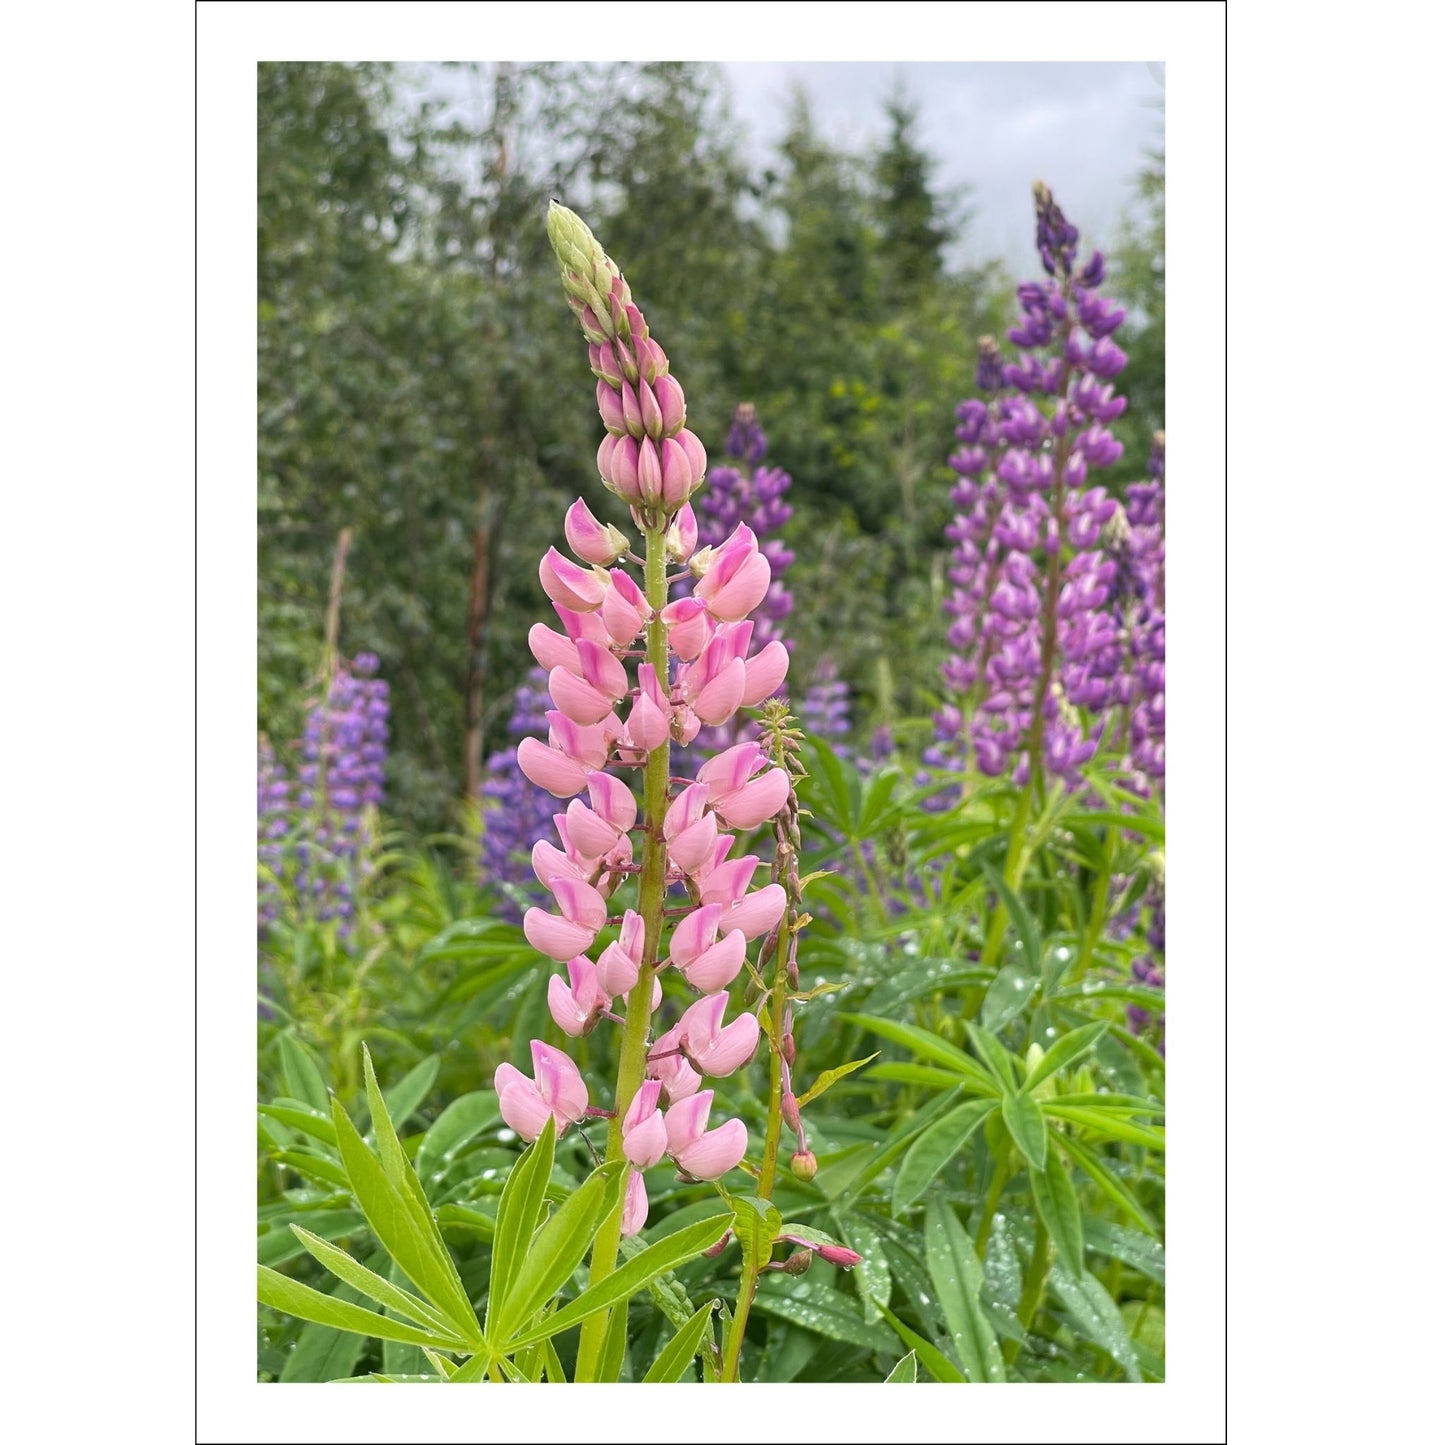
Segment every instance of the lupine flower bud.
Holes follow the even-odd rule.
[[[785,1261],[781,1263],[781,1270],[790,1276],[796,1277],[806,1273],[813,1263],[813,1251],[807,1248],[795,1252]]]
[[[781,1107],[783,1119],[795,1134],[799,1133],[802,1127],[798,1103],[796,1095],[789,1089],[783,1094]]]
[[[629,1239],[639,1233],[646,1223],[649,1203],[642,1175],[634,1169],[629,1171],[625,1194],[620,1236]]]
[[[801,1150],[794,1153],[790,1160],[789,1167],[791,1172],[795,1177],[804,1182],[810,1182],[815,1178],[818,1171],[818,1162],[815,1155],[811,1151]]]

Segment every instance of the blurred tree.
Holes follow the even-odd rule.
[[[880,257],[887,271],[886,290],[893,303],[903,305],[939,281],[943,268],[943,248],[952,237],[931,184],[935,163],[916,143],[918,108],[898,87],[884,105],[890,131],[874,162]]]
[[[1120,341],[1130,358],[1116,385],[1128,396],[1131,405],[1114,429],[1125,446],[1125,457],[1117,471],[1128,470],[1130,480],[1141,474],[1149,453],[1153,431],[1165,426],[1165,184],[1163,149],[1148,153],[1135,185],[1143,217],[1127,216],[1120,241],[1114,248],[1112,268],[1117,295],[1130,311]]]

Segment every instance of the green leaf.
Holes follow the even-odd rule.
[[[751,1259],[754,1268],[760,1272],[770,1260],[773,1247],[783,1227],[782,1215],[774,1206],[749,1197],[731,1200],[734,1206],[733,1228],[745,1262]]]
[[[413,1328],[376,1312],[348,1303],[298,1282],[264,1266],[258,1266],[258,1300],[262,1304],[304,1320],[379,1339],[451,1348],[459,1343],[450,1336]]]
[[[1088,1270],[1077,1276],[1054,1269],[1050,1274],[1048,1287],[1077,1325],[1081,1334],[1112,1357],[1123,1370],[1127,1379],[1136,1383],[1142,1382],[1138,1360],[1129,1332],[1113,1299],[1103,1284]]]
[[[899,1168],[894,1184],[892,1209],[895,1216],[901,1214],[920,1197],[981,1123],[999,1105],[995,1099],[970,1100],[942,1117],[923,1131],[908,1150]]]
[[[701,1344],[702,1338],[710,1323],[717,1301],[713,1299],[701,1306],[677,1332],[659,1354],[644,1376],[643,1383],[672,1383],[681,1380],[687,1372]]]
[[[909,1147],[910,1141],[936,1118],[958,1102],[962,1090],[961,1086],[937,1096],[901,1119],[890,1134],[887,1143],[879,1149],[833,1199],[835,1211],[844,1211],[858,1198],[866,1187]],[[881,1066],[876,1066],[869,1077],[876,1076]]]
[[[498,1315],[522,1265],[523,1259],[540,1219],[546,1187],[552,1172],[556,1133],[555,1118],[549,1115],[537,1140],[527,1148],[510,1172],[499,1201],[494,1229],[489,1288],[484,1333],[492,1336],[492,1322]]]
[[[257,1235],[257,1262],[270,1266],[281,1264],[304,1253],[304,1247],[288,1227],[290,1220],[279,1218],[268,1223],[266,1228]],[[365,1228],[366,1222],[361,1212],[349,1208],[298,1211],[315,1233],[324,1238],[334,1239],[350,1235]]]
[[[1036,925],[1031,915],[1011,889],[1006,884],[1002,876],[993,865],[979,858],[979,868],[1003,903],[1023,947],[1025,959],[1031,973],[1037,978],[1041,972],[1041,948]]]
[[[1065,1034],[1054,1042],[1024,1080],[1023,1090],[1030,1091],[1043,1081],[1073,1062],[1092,1048],[1100,1036],[1108,1031],[1109,1025],[1105,1020],[1075,1029]]]
[[[950,1206],[931,1199],[927,1209],[925,1223],[925,1243],[927,1263],[958,1357],[970,1382],[1002,1382],[1007,1378],[1001,1352],[989,1318],[979,1298],[983,1283],[982,1269],[972,1244]]]
[[[917,1383],[917,1358],[916,1351],[911,1351],[898,1362],[885,1379],[883,1383]]]
[[[344,1251],[293,1223],[291,1227],[308,1252],[335,1276],[378,1304],[391,1308],[425,1329],[444,1335],[455,1335],[456,1331],[440,1313],[407,1291],[398,1287],[358,1262]]]
[[[892,1278],[884,1242],[867,1215],[856,1213],[847,1218],[846,1230],[851,1246],[862,1256],[852,1275],[865,1319],[872,1323],[880,1318],[879,1305],[889,1304],[892,1291]],[[784,1225],[788,1233],[800,1232],[798,1225]]]
[[[385,1094],[385,1110],[394,1126],[404,1124],[426,1098],[434,1083],[440,1067],[440,1056],[433,1055],[421,1061]],[[373,1123],[375,1123],[375,1105],[373,1104]]]
[[[275,1162],[283,1164],[306,1177],[342,1189],[348,1189],[348,1182],[344,1171],[329,1158],[297,1150],[282,1150],[273,1156]]]
[[[472,1356],[449,1377],[448,1383],[474,1383],[486,1380],[491,1364],[499,1358],[489,1350],[484,1350]]]
[[[458,1368],[455,1364],[433,1350],[423,1347],[423,1354],[436,1371],[439,1379],[444,1380],[450,1378]]]
[[[1020,1151],[1033,1169],[1043,1169],[1048,1155],[1048,1128],[1039,1104],[1027,1092],[1005,1096],[1001,1105],[1003,1119]]]
[[[827,1283],[815,1283],[811,1275],[793,1278],[770,1273],[759,1286],[753,1307],[830,1339],[844,1341],[870,1350],[890,1353],[891,1342],[885,1331],[864,1321],[854,1297],[833,1288]]]
[[[1072,1160],[1109,1198],[1149,1234],[1157,1238],[1158,1228],[1132,1192],[1103,1162],[1088,1145],[1061,1131],[1053,1135],[1054,1141]]]
[[[368,1049],[363,1045],[363,1062],[366,1094],[371,1115],[371,1124],[385,1176],[396,1190],[410,1196],[426,1211],[429,1207],[422,1186],[401,1144],[392,1120],[389,1107],[384,1103]]]
[[[856,1070],[869,1064],[879,1056],[876,1052],[866,1058],[824,1071],[797,1101],[799,1109],[815,1100],[834,1084]]]
[[[923,1362],[937,1381],[941,1383],[967,1383],[967,1377],[934,1345],[904,1324],[887,1307],[881,1307],[883,1315],[898,1336]]]
[[[1012,1093],[1016,1086],[1016,1076],[1013,1056],[994,1035],[970,1022],[966,1022],[965,1027],[970,1041],[995,1082],[995,1092]]]
[[[611,1274],[584,1290],[576,1299],[536,1326],[524,1332],[509,1343],[515,1348],[558,1334],[622,1299],[627,1299],[659,1277],[716,1244],[733,1225],[733,1215],[724,1213],[683,1228],[640,1251]]]
[[[841,1021],[854,1023],[883,1038],[907,1048],[917,1056],[939,1063],[973,1083],[980,1092],[997,1095],[998,1087],[978,1063],[957,1047],[916,1026],[864,1014],[842,1014]]]
[[[301,1101],[324,1114],[329,1109],[329,1093],[319,1066],[308,1049],[290,1033],[281,1033],[276,1039],[281,1058],[282,1071],[288,1096]]]
[[[326,1144],[335,1149],[337,1142],[336,1133],[330,1118],[313,1113],[308,1106],[282,1101],[258,1106],[258,1113],[266,1117],[275,1119]]]
[[[995,1032],[1005,1027],[1027,1008],[1040,988],[1040,980],[1023,964],[1011,962],[1000,968],[985,994],[980,1013],[980,1021],[984,1029]]]
[[[488,1336],[495,1341],[507,1340],[566,1283],[591,1246],[599,1222],[620,1206],[626,1183],[627,1161],[619,1160],[599,1166],[538,1231],[498,1310],[488,1317],[495,1322],[495,1333],[489,1324]]]
[[[1083,1223],[1084,1242],[1087,1249],[1119,1260],[1154,1282],[1163,1284],[1165,1280],[1165,1249],[1161,1243],[1138,1231],[1110,1222],[1088,1216]]]
[[[366,1345],[364,1337],[350,1331],[339,1331],[331,1327],[308,1321],[303,1326],[295,1344],[287,1353],[279,1378],[280,1383],[314,1383],[338,1381],[351,1375]],[[346,1303],[358,1303],[363,1296],[346,1284],[336,1280],[334,1288],[326,1292]],[[380,1250],[373,1257],[379,1262],[386,1258]]]
[[[915,1084],[926,1088],[947,1089],[962,1086],[976,1093],[980,1091],[970,1082],[966,1084],[956,1072],[935,1066],[900,1062],[885,1062],[874,1065],[869,1074],[869,1081],[885,1081]],[[990,1078],[989,1086],[990,1092],[997,1093],[997,1087]]]
[[[464,1094],[450,1103],[428,1130],[417,1152],[416,1171],[423,1180],[443,1170],[447,1162],[447,1157],[477,1135],[499,1123],[501,1119],[495,1091],[485,1090]]]
[[[597,1378],[604,1382],[617,1382],[621,1380],[626,1359],[629,1318],[629,1302],[624,1301],[618,1304],[608,1316],[606,1332],[597,1368]]]
[[[475,1314],[428,1206],[393,1184],[375,1155],[368,1149],[338,1100],[333,1099],[333,1117],[343,1161],[356,1201],[376,1237],[420,1291],[440,1311],[463,1338],[477,1338]]]
[[[1067,1169],[1055,1153],[1049,1150],[1045,1170],[1030,1169],[1029,1174],[1032,1191],[1041,1218],[1059,1252],[1060,1262],[1076,1277],[1084,1272],[1082,1227],[1079,1202]]]
[[[1123,1142],[1139,1144],[1162,1152],[1165,1145],[1165,1132],[1163,1128],[1141,1124],[1119,1117],[1118,1113],[1099,1109],[1058,1105],[1051,1101],[1045,1101],[1043,1108],[1047,1114],[1079,1125],[1089,1130]]]

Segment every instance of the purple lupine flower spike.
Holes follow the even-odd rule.
[[[373,654],[360,654],[349,664],[342,660],[333,675],[325,699],[308,712],[294,787],[265,744],[258,774],[258,807],[266,839],[261,859],[292,888],[300,918],[315,922],[337,922],[339,937],[348,938],[353,927],[357,889],[370,873],[376,810],[384,800],[389,714],[388,684],[375,676],[380,664]],[[263,892],[260,922],[268,925],[276,920],[276,894]]]
[[[1112,718],[1131,703],[1140,648],[1152,662],[1156,646],[1162,683],[1162,603],[1145,618],[1147,638],[1135,642],[1117,612],[1121,565],[1116,542],[1124,519],[1118,504],[1089,474],[1115,462],[1123,450],[1108,428],[1127,406],[1111,383],[1126,358],[1110,337],[1124,318],[1123,309],[1097,293],[1106,272],[1099,252],[1076,270],[1078,235],[1046,187],[1035,187],[1037,245],[1048,280],[1019,285],[1020,318],[1008,334],[1020,357],[1004,364],[992,338],[981,339],[976,380],[983,397],[958,407],[957,449],[949,461],[958,478],[951,496],[959,511],[945,533],[954,544],[951,595],[945,602],[951,655],[942,672],[950,703],[935,716],[935,741],[925,760],[958,767],[968,756],[983,774],[1028,781],[1035,708],[1042,708],[1040,751],[1044,767],[1072,788],[1081,785],[1080,767],[1094,756]],[[1162,733],[1162,699],[1135,705],[1136,765],[1144,772],[1163,756],[1151,747],[1155,723]]]

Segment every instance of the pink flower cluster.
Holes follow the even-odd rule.
[[[720,547],[697,549],[697,523],[687,498],[700,482],[706,457],[683,425],[684,397],[615,269],[580,222],[565,212],[562,241],[552,236],[591,351],[606,439],[598,460],[604,482],[631,504],[635,522],[665,540],[667,557],[694,579],[692,595],[655,609],[622,564],[634,560],[627,536],[598,520],[580,498],[567,512],[563,533],[578,562],[551,548],[541,562],[540,578],[562,630],[537,625],[529,636],[533,654],[549,675],[548,739],[523,739],[517,763],[531,781],[568,804],[553,817],[558,842],[537,841],[532,866],[556,905],[527,911],[523,930],[534,948],[566,969],[549,982],[548,1005],[558,1028],[574,1038],[618,1017],[612,1007],[621,996],[632,1009],[646,959],[647,921],[632,907],[611,918],[610,899],[639,875],[632,834],[661,826],[673,929],[657,946],[657,969],[672,967],[700,997],[648,1046],[645,1080],[627,1102],[621,1120],[623,1152],[636,1172],[669,1158],[691,1179],[716,1179],[738,1164],[747,1150],[747,1128],[736,1118],[708,1128],[714,1094],[702,1081],[732,1074],[752,1057],[759,1040],[758,1017],[746,1011],[727,1023],[728,988],[744,968],[747,945],[779,925],[786,893],[776,882],[750,892],[759,857],[729,858],[738,833],[755,829],[785,806],[790,780],[755,741],[741,743],[711,759],[669,798],[659,821],[641,820],[634,790],[609,768],[635,773],[658,750],[681,744],[773,694],[786,675],[789,654],[776,640],[751,655],[752,611],[767,593],[772,574],[752,532],[740,524]],[[495,1077],[503,1118],[523,1139],[534,1139],[550,1114],[560,1132],[589,1112],[587,1087],[567,1054],[534,1040],[532,1079],[504,1063]],[[635,1234],[645,1222],[648,1199],[639,1172],[628,1183],[622,1232]],[[635,644],[651,622],[665,629],[668,664],[660,671]],[[620,922],[620,935],[591,958],[587,954],[609,922]],[[648,1016],[660,1006],[663,989],[654,977]],[[596,290],[602,283],[610,304],[600,311]]]

